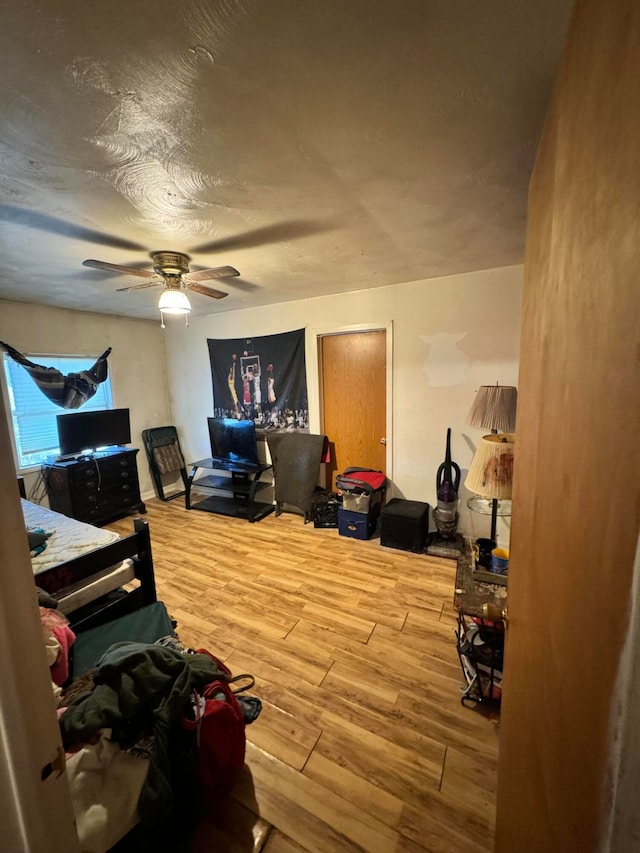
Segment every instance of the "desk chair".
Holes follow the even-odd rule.
[[[305,525],[310,520],[313,496],[318,482],[321,462],[325,461],[328,445],[327,436],[304,433],[273,432],[267,434],[267,442],[273,466],[276,508],[276,517],[283,512],[285,503],[301,509],[304,514]]]

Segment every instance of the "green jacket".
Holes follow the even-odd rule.
[[[126,749],[142,738],[151,734],[155,736],[148,776],[137,807],[142,819],[164,814],[172,803],[170,746],[171,730],[191,696],[194,688],[200,688],[214,680],[227,678],[207,655],[182,653],[161,645],[125,642],[112,645],[99,661],[94,676],[93,692],[78,696],[59,719],[64,744],[87,737],[103,728],[112,729],[112,739]]]

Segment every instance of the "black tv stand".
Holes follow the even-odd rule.
[[[67,455],[62,455],[55,457],[49,461],[56,463],[74,461],[78,460],[80,457],[76,454],[65,454]]]
[[[87,449],[81,452],[66,454],[55,457],[50,457],[47,462],[53,462],[57,463],[61,462],[80,461],[91,461],[94,459],[103,459],[132,449],[125,446],[117,445],[112,446],[92,449]]]
[[[208,458],[193,463],[187,482],[185,494],[185,506],[187,510],[196,509],[229,516],[246,519],[250,522],[258,521],[276,509],[273,502],[256,501],[256,497],[259,491],[271,487],[272,483],[261,480],[261,475],[273,467],[268,464],[259,464],[250,466],[237,464],[227,460]],[[207,475],[194,479],[199,469],[204,469],[227,472],[224,476]],[[196,502],[192,502],[192,488],[203,490],[209,494]]]

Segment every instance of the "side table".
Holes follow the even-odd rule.
[[[466,685],[461,698],[462,705],[488,702],[496,704],[501,700],[505,626],[502,619],[493,621],[487,618],[487,612],[502,614],[506,606],[506,587],[478,580],[474,577],[472,548],[467,540],[464,549],[458,560],[455,584],[454,605],[458,613],[456,628],[457,651]]]

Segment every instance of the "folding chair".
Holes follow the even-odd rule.
[[[149,464],[151,474],[158,498],[166,502],[184,495],[187,487],[188,477],[184,460],[175,426],[164,426],[143,430],[142,436]],[[164,490],[168,475],[180,473],[185,489],[166,495]]]

